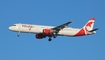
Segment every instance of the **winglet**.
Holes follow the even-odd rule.
[[[63,25],[67,25],[73,22],[71,21],[68,22],[63,24]]]

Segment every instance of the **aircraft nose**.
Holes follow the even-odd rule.
[[[9,30],[12,30],[12,27],[9,27]]]

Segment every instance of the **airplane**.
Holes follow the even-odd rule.
[[[58,36],[66,36],[70,37],[83,36],[91,35],[96,33],[96,30],[98,30],[98,28],[93,29],[94,24],[95,20],[95,18],[90,18],[90,20],[81,28],[76,28],[68,27],[69,24],[73,22],[71,21],[67,22],[58,26],[51,26],[41,25],[27,24],[18,23],[13,25],[9,27],[9,31],[10,30],[14,32],[18,32],[18,36],[17,34],[18,38],[20,35],[20,33],[28,33],[37,34],[34,36],[38,39],[42,39],[48,37],[49,38],[48,41],[51,41],[53,39],[51,38],[56,38]]]

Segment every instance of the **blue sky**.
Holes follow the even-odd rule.
[[[105,27],[104,21],[105,23],[105,0],[65,0],[0,0],[0,21],[1,30],[0,28],[1,33],[0,44],[0,60],[105,60],[105,35],[104,37],[105,32],[104,32],[105,30],[104,25]],[[22,32],[20,37],[17,37],[17,33],[16,32],[12,32],[8,30],[8,27],[15,23],[24,23],[35,24],[48,25],[52,25],[57,26],[68,21],[70,21],[74,20],[74,22],[68,26],[70,27],[74,27],[79,28],[83,27],[83,25],[92,17],[96,18],[96,20],[94,28],[99,28],[99,29],[96,34],[88,36],[80,37],[58,37],[50,42],[48,42],[47,38],[40,40],[36,39],[34,34],[23,34]]]

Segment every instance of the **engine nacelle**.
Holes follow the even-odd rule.
[[[36,38],[39,39],[45,38],[45,36],[41,34],[36,34]]]
[[[53,32],[49,29],[43,29],[43,33],[47,35],[51,34]]]

